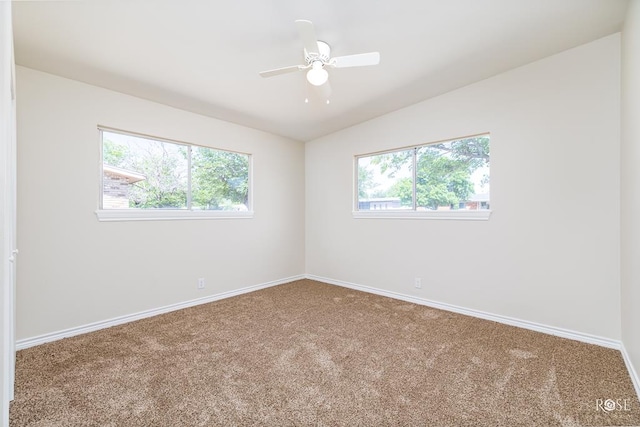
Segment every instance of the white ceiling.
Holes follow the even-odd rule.
[[[304,142],[355,124],[621,30],[628,1],[624,0],[210,0],[82,0],[78,1],[13,1],[16,63],[29,67],[299,140]],[[303,63],[302,45],[293,21],[304,18],[314,22],[318,38],[332,45],[332,57],[379,50],[382,59],[378,66],[330,70],[331,103],[314,102],[304,104],[308,89],[303,71],[265,79],[258,76],[259,71]]]

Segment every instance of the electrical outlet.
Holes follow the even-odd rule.
[[[414,287],[419,289],[422,288],[421,279],[422,278],[417,277],[415,278],[414,279]]]
[[[203,278],[199,278],[198,280],[197,289],[204,289],[205,287],[205,279]]]

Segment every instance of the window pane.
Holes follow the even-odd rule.
[[[247,211],[249,207],[248,197],[249,183],[249,155],[223,151],[200,147],[192,147],[192,208],[206,210],[226,210]]]
[[[413,149],[358,158],[358,210],[413,209]]]
[[[187,146],[134,136],[103,131],[103,209],[121,209],[132,208],[155,209],[187,209],[188,173],[188,150]]]
[[[489,209],[489,136],[481,136],[428,145],[418,148],[416,154],[417,181],[416,186],[416,204],[418,210],[439,210],[462,209],[468,210]]]

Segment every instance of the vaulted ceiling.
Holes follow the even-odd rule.
[[[244,0],[83,0],[75,1],[13,1],[16,60],[17,64],[299,140],[307,141],[576,46],[619,31],[626,11],[627,0]],[[304,63],[302,44],[294,22],[297,18],[314,21],[317,37],[331,45],[333,57],[377,50],[382,57],[379,66],[329,69],[332,91],[329,104],[312,97],[305,103],[311,89],[302,72],[261,79],[259,71]]]

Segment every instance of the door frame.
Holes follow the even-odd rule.
[[[14,396],[15,368],[15,289],[17,258],[16,239],[16,194],[17,190],[16,181],[17,170],[16,143],[16,107],[15,66],[13,45],[12,16],[11,2],[0,2],[0,71],[0,170],[3,171],[0,180],[0,214],[2,225],[2,244],[0,248],[2,280],[1,298],[2,308],[2,354],[0,354],[2,374],[2,418],[0,424],[9,425],[9,405]]]

